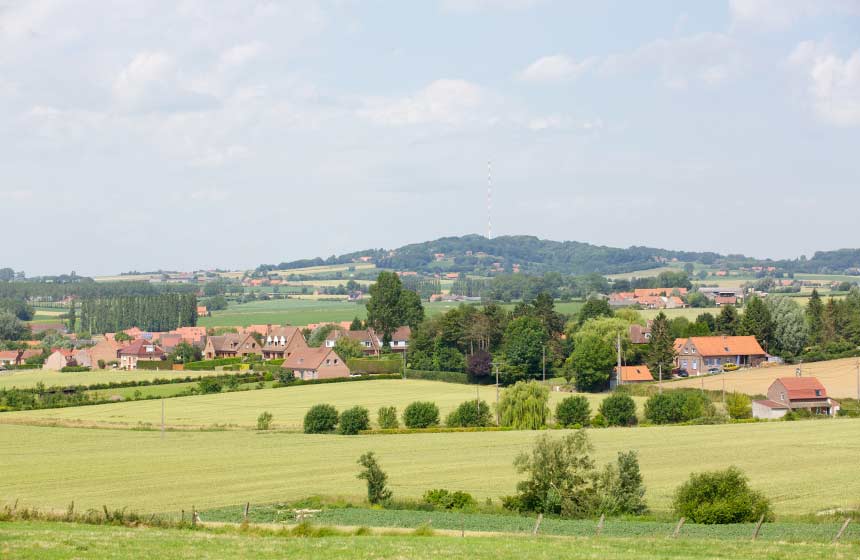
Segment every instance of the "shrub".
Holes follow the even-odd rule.
[[[213,377],[204,377],[199,381],[198,388],[201,393],[206,394],[215,393],[219,393],[222,391],[222,387],[221,383],[217,378]]]
[[[105,369],[106,365],[106,364],[105,360],[101,359],[100,358],[97,362],[99,369]]]
[[[359,433],[360,431],[369,429],[370,423],[368,409],[360,406],[355,406],[344,411],[340,415],[338,430],[341,435],[354,435]]]
[[[675,513],[695,523],[710,524],[722,524],[752,522],[757,521],[762,514],[768,522],[773,516],[769,500],[760,493],[749,488],[747,478],[738,467],[731,467],[725,470],[699,473],[693,473],[688,481],[681,485],[676,491],[673,504]]]
[[[636,409],[636,405],[632,398],[628,394],[621,392],[615,392],[603,400],[599,407],[599,412],[605,419],[607,425],[612,426],[630,426],[637,424]]]
[[[396,407],[391,407],[381,407],[378,411],[378,424],[380,429],[395,429],[399,428]]]
[[[588,426],[590,421],[590,406],[586,397],[579,395],[566,397],[557,405],[555,416],[557,422],[564,427],[572,427],[577,424],[581,426]]]
[[[445,424],[449,427],[486,427],[492,424],[490,408],[485,401],[473,401],[469,400],[462,403],[453,411],[447,416]]]
[[[326,404],[318,404],[311,407],[306,414],[304,420],[303,425],[304,433],[328,433],[334,430],[338,422],[338,415],[337,411],[332,405]]]
[[[460,491],[450,492],[445,489],[433,489],[425,492],[423,499],[426,503],[431,505],[435,508],[449,510],[455,509],[460,510],[473,507],[478,504],[471,494]]]
[[[546,425],[549,414],[549,388],[535,381],[520,381],[504,391],[499,404],[500,424],[518,429],[540,429]]]
[[[71,373],[88,372],[92,368],[85,366],[65,366],[60,369],[60,373]]]
[[[734,419],[744,419],[752,417],[752,410],[751,399],[746,394],[735,392],[733,392],[726,396],[726,406],[729,416]]]
[[[386,487],[387,475],[380,467],[377,462],[373,452],[367,452],[361,456],[358,462],[364,468],[356,478],[367,480],[367,485],[368,501],[372,504],[381,504],[389,501],[392,496],[392,491]]]
[[[404,377],[408,379],[417,379],[467,384],[469,380],[467,373],[457,372],[435,371],[430,371],[406,369]]]
[[[606,420],[602,413],[598,412],[591,421],[591,426],[597,428],[602,428],[609,427]]]
[[[435,426],[439,424],[439,410],[435,403],[426,401],[417,401],[408,405],[404,411],[403,416],[404,425],[409,428],[425,428]]]
[[[265,411],[258,416],[257,421],[257,430],[269,430],[273,419],[273,415],[269,412]]]
[[[715,409],[712,403],[699,391],[681,390],[676,390],[651,396],[645,404],[645,417],[651,422],[658,424],[689,422],[714,417]]]
[[[377,358],[351,358],[343,357],[352,373],[361,374],[391,374],[400,373],[402,368],[402,358],[398,357],[381,359]],[[342,336],[338,341],[343,340],[353,340]]]
[[[627,452],[619,452],[615,463],[610,463],[605,466],[596,483],[598,498],[597,513],[613,516],[622,515],[639,515],[648,511],[644,500],[645,488],[641,474],[636,451]]]

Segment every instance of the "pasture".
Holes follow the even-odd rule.
[[[738,370],[734,372],[698,377],[693,377],[664,383],[664,387],[675,388],[691,387],[722,391],[724,385],[727,392],[735,391],[752,395],[764,395],[771,384],[777,377],[795,377],[798,365],[782,365]],[[859,363],[857,358],[842,359],[802,364],[802,375],[808,377],[817,377],[827,389],[829,396],[836,398],[857,398],[858,394],[857,368]]]
[[[223,372],[209,371],[158,371],[136,370],[132,371],[110,370],[99,370],[86,372],[66,373],[49,370],[13,370],[8,372],[0,372],[0,388],[29,388],[34,387],[39,383],[43,383],[46,387],[59,386],[88,385],[113,382],[118,383],[132,381],[151,380],[156,378],[167,379],[223,374]]]
[[[435,402],[440,410],[441,420],[462,402],[475,399],[478,391],[481,399],[491,403],[495,403],[495,387],[416,380],[375,380],[344,383],[311,385],[173,398],[165,401],[166,421],[167,426],[186,428],[190,427],[203,428],[215,425],[227,425],[245,428],[255,428],[257,416],[265,410],[274,415],[273,428],[300,430],[306,411],[316,403],[330,403],[340,411],[358,404],[368,408],[375,424],[377,409],[383,406],[396,406],[400,414],[411,401],[428,400]],[[141,400],[89,406],[13,412],[0,415],[0,422],[58,422],[71,425],[106,425],[120,427],[134,427],[140,424],[161,424],[161,400]],[[594,413],[605,395],[587,394]],[[551,392],[551,408],[565,396],[571,394]],[[640,412],[645,399],[637,397]]]
[[[356,477],[358,456],[373,449],[386,472],[395,497],[419,499],[428,488],[466,489],[481,501],[514,493],[519,476],[513,466],[513,458],[529,448],[541,432],[527,431],[439,433],[358,436],[312,435],[284,432],[222,431],[178,431],[116,430],[0,425],[0,448],[3,452],[3,475],[0,479],[0,501],[63,509],[73,500],[80,511],[90,508],[127,508],[141,512],[165,512],[222,507],[243,503],[259,504],[297,500],[311,495],[340,496],[357,501],[364,499],[366,488]],[[620,450],[637,449],[650,507],[659,513],[669,510],[673,491],[691,472],[738,466],[750,476],[751,484],[772,499],[776,514],[803,514],[833,508],[856,508],[860,494],[860,481],[855,472],[860,449],[860,421],[849,418],[814,421],[589,430],[598,463],[612,461]],[[565,432],[549,432],[558,437]]]

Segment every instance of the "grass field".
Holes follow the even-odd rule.
[[[103,383],[149,380],[157,378],[168,379],[223,374],[223,372],[209,371],[153,371],[137,370],[131,371],[109,370],[69,373],[65,373],[49,370],[15,370],[0,373],[0,388],[9,388],[13,387],[24,388],[34,387],[38,383],[44,383],[45,387],[57,386],[88,385]]]
[[[222,559],[245,558],[261,560],[289,558],[302,560],[367,559],[443,558],[453,560],[546,560],[552,558],[581,559],[638,560],[648,558],[718,560],[744,558],[766,558],[770,560],[796,560],[827,557],[837,559],[857,558],[860,546],[853,544],[832,545],[804,543],[793,544],[743,541],[732,542],[679,538],[577,538],[500,536],[448,536],[420,537],[404,535],[376,536],[331,536],[319,538],[303,538],[228,531],[163,529],[144,529],[64,523],[17,522],[0,524],[0,556],[25,560],[98,559],[126,560],[142,558],[178,559],[193,558]]]
[[[691,378],[664,383],[665,387],[678,388],[687,387],[700,388],[704,385],[704,389],[722,390],[724,383],[727,392],[736,391],[752,395],[764,395],[771,384],[777,377],[794,377],[799,366],[795,365],[777,366],[745,369],[723,374]],[[829,396],[836,398],[857,398],[858,393],[857,376],[858,358],[847,358],[843,359],[810,363],[802,365],[802,376],[817,377],[827,389]]]
[[[312,435],[282,432],[222,431],[180,431],[161,434],[157,431],[116,430],[0,425],[0,447],[3,451],[3,475],[0,479],[0,500],[8,503],[20,498],[24,504],[64,509],[73,499],[81,511],[91,507],[125,507],[142,512],[174,512],[194,506],[204,509],[249,502],[257,504],[297,500],[311,495],[340,496],[362,501],[366,488],[356,477],[358,456],[369,450],[375,451],[397,497],[418,499],[430,487],[469,490],[479,500],[512,494],[518,478],[512,463],[516,454],[528,449],[539,432],[524,431],[356,436]],[[589,430],[595,449],[597,462],[611,461],[619,450],[637,449],[650,507],[658,512],[669,510],[672,492],[691,472],[737,465],[750,476],[752,485],[772,499],[776,514],[800,514],[834,508],[856,508],[860,499],[860,479],[856,475],[857,459],[860,455],[860,420],[836,419],[818,421]]]
[[[446,415],[462,402],[475,399],[477,388],[482,399],[491,403],[495,401],[495,387],[416,380],[375,380],[349,383],[324,384],[173,398],[165,402],[167,425],[178,427],[205,427],[217,424],[244,427],[255,427],[257,416],[265,410],[274,415],[273,428],[300,429],[305,412],[316,403],[329,403],[342,410],[358,404],[369,408],[374,424],[378,408],[382,406],[396,406],[400,414],[411,401],[432,400],[439,408],[442,422]],[[72,423],[124,426],[136,426],[140,423],[158,424],[161,418],[161,401],[145,400],[89,406],[13,412],[0,415],[0,422],[53,421]],[[604,395],[587,394],[595,412]],[[570,394],[552,392],[551,407]],[[645,399],[637,397],[640,412]]]
[[[331,274],[339,272],[343,273],[348,277],[343,280],[344,284],[347,281],[351,268],[357,271],[368,271],[373,270],[377,267],[372,263],[350,263],[346,264],[326,265],[319,266],[281,270],[276,270],[270,271],[270,274],[275,274],[286,277],[292,275],[309,275]]]

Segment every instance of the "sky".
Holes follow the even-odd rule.
[[[860,0],[757,0],[582,2],[567,0],[281,1],[160,0],[137,1],[0,0],[0,264],[29,274],[108,274],[131,270],[241,268],[473,233],[486,234],[488,162],[492,162],[492,235],[520,234],[622,247],[636,245],[784,258],[860,244],[856,226],[860,212]]]

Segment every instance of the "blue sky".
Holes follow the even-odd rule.
[[[741,0],[702,2],[585,2],[538,0],[223,2],[213,0],[85,2],[56,0],[0,3],[0,203],[3,249],[1,263],[32,275],[76,271],[81,275],[155,269],[237,268],[486,231],[486,166],[494,162],[493,232],[620,246],[641,245],[787,258],[860,243],[855,233],[860,193],[860,0]]]

